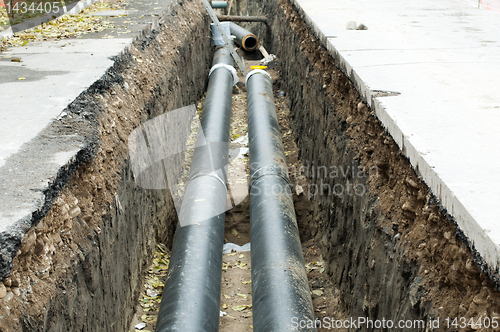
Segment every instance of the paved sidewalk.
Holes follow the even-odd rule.
[[[154,24],[160,14],[168,9],[173,0],[136,0],[132,3],[122,1],[118,10],[109,10],[87,13],[94,18],[80,17],[75,21],[85,21],[84,30],[91,32],[68,39],[55,40],[54,36],[74,28],[61,21],[61,31],[48,31],[48,41],[32,41],[21,47],[9,47],[0,53],[0,254],[0,279],[9,273],[12,256],[17,250],[16,246],[30,227],[35,217],[46,212],[51,202],[46,196],[46,192],[53,184],[60,174],[67,171],[66,167],[82,150],[84,146],[93,144],[86,135],[55,133],[53,129],[55,120],[65,115],[63,111],[83,92],[106,73],[107,69],[113,65],[117,56],[130,45],[134,37],[140,34],[150,24]],[[107,22],[85,25],[96,18],[105,16]]]
[[[344,68],[412,164],[458,224],[475,248],[493,271],[500,267],[500,214],[496,206],[500,200],[500,153],[498,148],[500,134],[500,13],[477,8],[477,2],[453,0],[434,1],[426,0],[413,1],[387,0],[293,0],[301,8],[306,19]],[[368,30],[348,30],[348,27],[358,27],[362,22]]]
[[[125,10],[109,10],[92,13],[93,16],[105,16],[116,28],[85,34],[72,39],[50,40],[43,42],[31,42],[22,47],[12,47],[0,54],[0,93],[2,101],[0,105],[0,168],[5,164],[5,160],[20,150],[22,145],[32,139],[53,120],[58,117],[65,107],[74,100],[77,96],[105,73],[106,69],[112,65],[116,56],[129,45],[133,38],[157,17],[173,1],[169,0],[144,0],[131,3],[124,2]],[[23,62],[12,62],[12,58],[18,58]]]
[[[2,96],[2,102],[0,106],[0,118],[2,122],[0,134],[0,168],[7,158],[21,149],[22,145],[32,139],[52,121],[59,116],[65,107],[70,103],[83,91],[104,74],[107,68],[113,64],[113,56],[117,55],[127,46],[131,39],[85,39],[81,40],[66,40],[54,42],[42,43],[28,47],[16,48],[0,54],[0,89]],[[12,62],[10,56],[22,59],[22,63]]]

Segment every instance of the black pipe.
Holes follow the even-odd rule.
[[[235,36],[236,37],[235,41],[238,45],[242,46],[245,50],[250,51],[254,51],[258,46],[258,38],[254,34],[238,25],[232,22],[230,22],[230,28],[231,34]]]
[[[205,331],[219,331],[220,294],[224,232],[224,215],[227,199],[226,175],[224,169],[228,162],[228,155],[233,78],[232,72],[223,66],[213,70],[210,77],[198,136],[197,147],[194,153],[187,185],[179,216],[179,223],[176,230],[168,273],[165,282],[156,330],[157,332],[176,331],[188,332]],[[216,51],[213,64],[233,65],[233,60],[228,49],[224,47]]]
[[[250,159],[250,214],[253,312],[253,327],[256,332],[301,330],[299,331],[316,331],[316,328],[306,328],[308,322],[310,327],[314,319],[314,315],[296,219],[291,190],[272,90],[272,80],[265,71],[253,71],[247,75],[249,147]]]

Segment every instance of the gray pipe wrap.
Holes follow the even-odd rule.
[[[212,1],[211,4],[212,8],[227,8],[228,6],[227,2],[225,1]]]
[[[294,330],[294,322],[314,320],[314,316],[298,229],[280,132],[272,91],[272,81],[268,76],[261,73],[256,73],[248,78],[247,86],[248,96],[248,118],[251,185],[250,190],[250,211],[253,313],[253,326],[255,332],[282,331]],[[299,329],[303,331],[317,331],[313,329]]]
[[[210,150],[207,145],[195,149],[191,166],[190,175],[179,217],[180,223],[188,223],[183,227],[179,224],[176,230],[168,274],[166,279],[156,328],[156,332],[177,331],[188,332],[205,331],[218,331],[219,321],[220,294],[224,232],[224,213],[227,196],[226,173],[222,170],[213,175],[212,170],[217,170],[227,165],[233,78],[231,72],[225,68],[216,68],[210,77],[204,108],[201,119],[201,127],[198,134],[198,143],[208,142]],[[232,65],[233,61],[229,52],[225,47],[216,51],[213,64],[222,63]]]
[[[232,22],[230,22],[230,28],[231,34],[235,36],[235,41],[238,45],[242,46],[245,50],[250,51],[254,51],[258,46],[258,38],[254,34],[238,25]]]

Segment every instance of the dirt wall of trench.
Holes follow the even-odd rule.
[[[50,203],[48,210],[25,235],[14,261],[10,277],[4,281],[8,295],[0,301],[0,331],[127,331],[141,290],[144,274],[151,261],[157,242],[171,243],[177,219],[169,190],[144,190],[135,184],[128,153],[128,135],[140,124],[170,110],[196,103],[205,90],[212,53],[210,42],[207,16],[201,2],[189,0],[176,0],[160,19],[158,25],[143,32],[117,60],[104,76],[78,97],[66,110],[67,115],[47,128],[41,135],[72,135],[76,133],[85,137],[86,145],[75,157],[72,164],[62,169],[50,192],[46,193]],[[181,169],[183,155],[168,166]]]
[[[340,291],[340,302],[350,317],[367,317],[371,319],[412,320],[423,320],[427,323],[432,318],[441,317],[440,330],[454,330],[444,325],[443,318],[491,318],[500,315],[500,296],[497,287],[486,275],[482,274],[470,250],[462,241],[451,216],[441,209],[439,203],[418,176],[393,140],[361,98],[354,86],[302,18],[300,9],[294,5],[294,1],[278,0],[274,1],[240,1],[237,7],[244,14],[267,16],[273,33],[267,36],[265,26],[259,23],[247,24],[249,28],[261,38],[268,51],[277,55],[282,87],[289,100],[292,130],[299,149],[302,169],[297,171],[304,175],[309,183],[304,192],[308,197],[309,215],[298,216],[303,240],[314,238],[321,242],[323,257],[329,277]],[[473,330],[468,325],[464,330]],[[373,330],[365,327],[360,330]]]

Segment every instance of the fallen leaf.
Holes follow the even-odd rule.
[[[12,57],[11,62],[23,62],[18,58],[13,58]]]
[[[326,305],[320,305],[322,306],[318,306],[315,310],[315,311],[319,311],[317,312],[321,311],[321,310],[326,308]]]
[[[240,305],[232,307],[232,310],[237,311],[241,311],[252,307],[251,303],[250,305]]]
[[[222,309],[227,309],[228,308],[228,304],[226,303],[224,303],[222,307],[224,308]]]
[[[234,227],[231,231],[231,232],[233,236],[237,236],[238,234],[238,232]]]
[[[249,284],[253,281],[241,281],[242,284]]]
[[[323,295],[323,291],[321,290],[314,290],[311,292],[315,295],[319,296]]]
[[[244,258],[244,256],[245,255],[241,254],[237,257],[240,258]]]
[[[238,294],[235,294],[243,298],[247,299],[249,297],[245,294],[236,293]]]
[[[27,78],[23,77],[19,77],[18,80],[24,80]]]
[[[223,294],[226,299],[230,299],[231,297],[231,296],[224,294]]]

